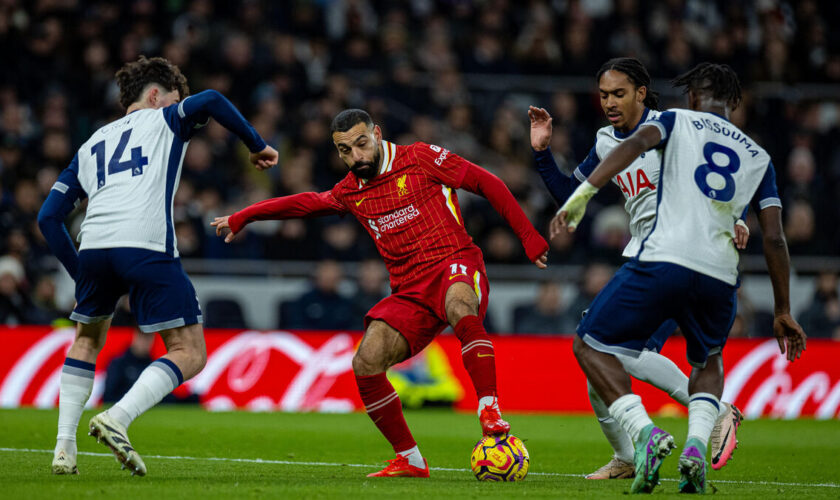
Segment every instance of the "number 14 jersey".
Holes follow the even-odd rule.
[[[656,218],[652,229],[642,243],[636,258],[642,261],[671,262],[721,280],[732,285],[737,283],[739,254],[732,241],[734,223],[751,201],[756,212],[771,206],[781,206],[776,186],[774,167],[767,152],[737,127],[724,118],[712,113],[675,109],[664,112],[656,119],[646,122],[642,126],[656,126],[663,136],[658,148],[664,148],[658,191]]]
[[[82,198],[86,195],[89,199],[86,214],[79,233],[80,249],[128,247],[164,252],[173,257],[178,257],[172,214],[174,194],[177,188],[186,147],[194,129],[201,126],[183,114],[183,102],[165,108],[137,110],[100,128],[81,146],[69,167],[63,172],[55,188]]]

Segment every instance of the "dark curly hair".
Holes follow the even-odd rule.
[[[740,105],[742,98],[742,89],[737,75],[731,67],[725,64],[716,64],[704,62],[672,80],[673,87],[684,87],[684,94],[690,90],[696,93],[704,93],[716,100],[721,100],[730,105],[733,110]]]
[[[148,59],[144,56],[140,56],[137,61],[126,63],[115,75],[120,91],[119,101],[124,108],[128,108],[131,104],[137,101],[148,84],[158,84],[169,91],[178,90],[180,95],[180,99],[186,98],[189,94],[189,89],[186,78],[181,72],[179,68],[163,57],[155,57]]]

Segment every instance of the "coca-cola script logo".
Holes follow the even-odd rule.
[[[811,370],[798,384],[790,372],[792,365],[780,352],[775,339],[766,341],[754,348],[741,358],[727,373],[722,400],[738,402],[746,417],[755,418],[765,415],[773,417],[792,419],[812,412],[816,418],[829,419],[834,417],[840,404],[840,379],[832,385],[831,375],[827,371]],[[797,364],[808,363],[808,356],[813,357],[817,353],[806,352]],[[817,405],[815,410],[803,411],[807,405]],[[769,367],[770,374],[766,375]]]
[[[351,363],[354,352],[353,338],[347,334],[332,335],[319,347],[313,347],[299,336],[288,332],[267,332],[246,331],[231,338],[210,353],[205,368],[186,385],[200,396],[206,407],[216,410],[227,410],[242,406],[257,411],[279,410],[284,411],[321,411],[346,412],[356,409],[356,403],[347,397],[348,391],[340,391],[336,384],[338,377],[345,375],[345,385],[354,383]]]

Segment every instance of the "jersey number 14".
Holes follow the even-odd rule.
[[[133,129],[128,129],[122,134],[115,150],[108,164],[107,174],[110,175],[127,170],[131,170],[133,176],[142,175],[144,166],[148,164],[148,158],[142,155],[142,151],[140,146],[131,149],[131,155],[129,159],[124,161],[121,160]],[[105,168],[105,141],[103,140],[96,144],[91,148],[91,154],[96,160],[97,188],[102,188],[105,184],[106,177]]]

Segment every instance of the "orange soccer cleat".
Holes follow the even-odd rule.
[[[429,467],[425,458],[423,459],[425,468],[416,467],[411,465],[406,457],[397,454],[395,459],[387,460],[388,466],[380,471],[366,475],[369,477],[408,477],[429,478]]]
[[[479,420],[482,427],[483,436],[507,434],[510,429],[510,424],[506,421],[502,419],[498,410],[495,406],[485,405],[481,411],[479,416]]]

